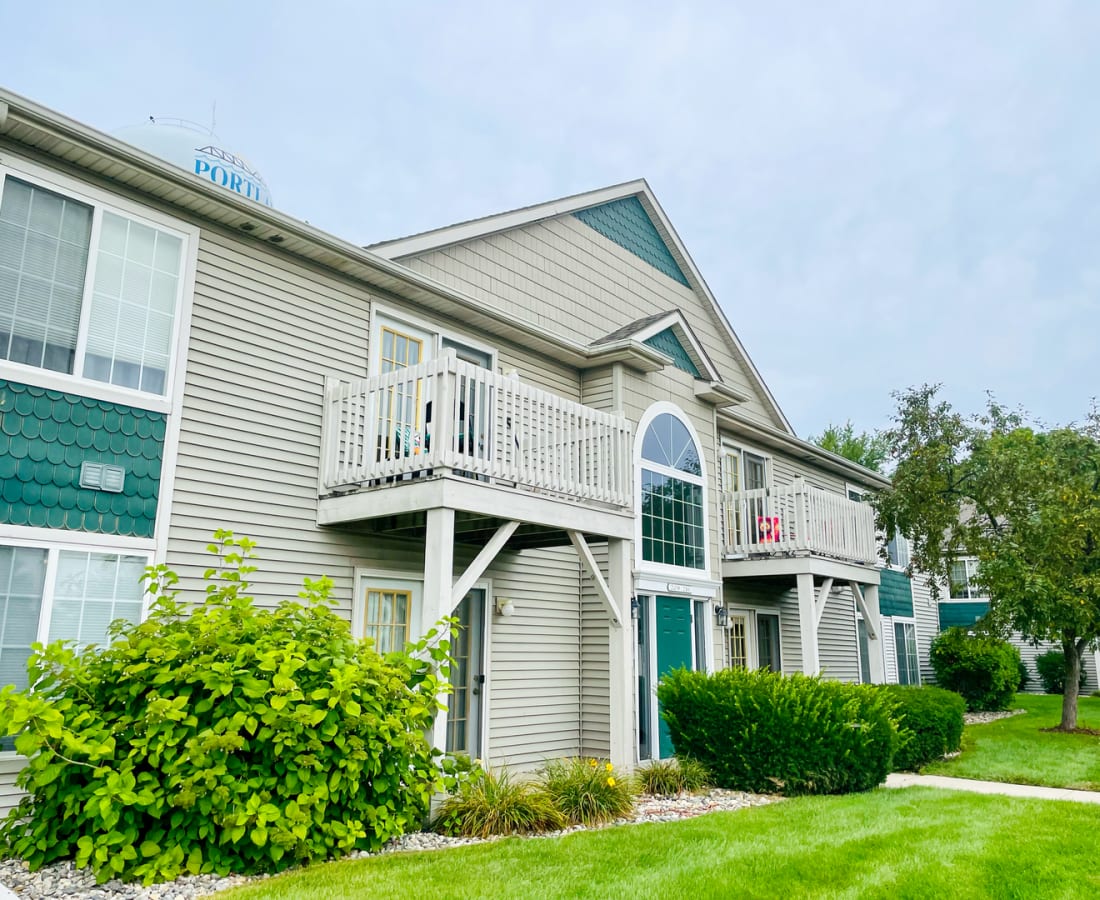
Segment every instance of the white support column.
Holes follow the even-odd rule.
[[[610,613],[608,626],[609,654],[610,760],[614,765],[629,771],[633,770],[637,759],[637,743],[635,734],[637,682],[635,670],[635,643],[634,622],[629,614],[631,587],[631,542],[619,539],[610,539],[608,543],[609,575],[607,585],[618,609],[625,611],[619,622],[614,622]]]
[[[808,675],[817,675],[821,672],[818,638],[818,622],[817,601],[813,575],[808,573],[796,575],[803,672]]]
[[[863,615],[866,627],[868,640],[868,661],[871,683],[881,684],[886,682],[882,625],[879,606],[879,586],[869,584],[861,586],[854,581],[849,583],[858,607]]]
[[[426,532],[424,550],[424,582],[421,619],[424,631],[443,617],[450,616],[452,609],[454,532],[455,511],[450,508],[431,508],[426,513]],[[444,750],[446,741],[447,711],[445,707],[436,714],[430,737],[434,746]],[[445,703],[446,696],[439,698]]]

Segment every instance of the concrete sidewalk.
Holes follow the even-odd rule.
[[[909,773],[893,773],[888,776],[885,784],[886,788],[899,788],[918,786],[1020,797],[1056,800],[1065,800],[1084,803],[1100,804],[1100,792],[986,781],[933,775],[920,775]]]

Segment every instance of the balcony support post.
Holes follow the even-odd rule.
[[[453,508],[437,507],[426,510],[426,531],[424,551],[424,575],[422,623],[425,631],[438,620],[451,614],[452,610],[454,535],[455,512]],[[437,713],[429,736],[433,745],[441,749],[446,749],[447,719],[447,698],[444,693],[439,699],[443,706]]]
[[[870,584],[861,585],[852,580],[849,584],[866,626],[868,642],[868,665],[871,682],[877,684],[886,683],[883,647],[882,627],[879,604],[879,586]]]
[[[807,675],[816,676],[821,672],[818,637],[817,595],[812,573],[801,573],[796,576],[803,671]]]

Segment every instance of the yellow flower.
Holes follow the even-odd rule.
[[[608,786],[613,787],[615,784],[615,779],[612,777],[608,777],[607,782]]]
[[[589,766],[594,768],[598,766],[597,760],[593,759],[589,759]]]
[[[606,770],[609,772],[613,771],[613,766],[611,762],[607,762],[605,766]]]

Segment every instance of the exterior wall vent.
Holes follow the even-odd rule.
[[[125,469],[119,465],[83,461],[81,467],[79,483],[80,487],[114,493],[119,493],[123,490],[125,475]]]

